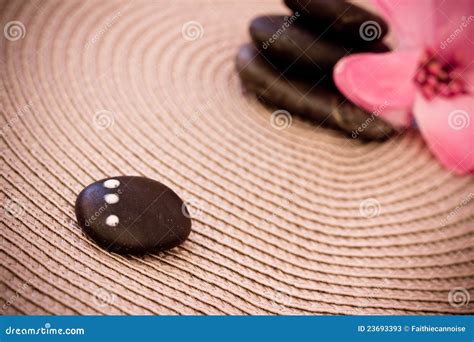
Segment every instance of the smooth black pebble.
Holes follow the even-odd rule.
[[[353,46],[352,44],[339,42],[335,39],[329,40],[317,33],[312,31],[306,27],[298,24],[298,19],[293,23],[288,25],[287,17],[280,15],[267,15],[254,18],[250,24],[249,31],[255,46],[273,62],[278,65],[284,70],[288,68],[298,69],[299,68],[303,69],[306,75],[311,71],[320,72],[332,69],[339,59],[343,58],[350,53],[363,51],[378,52],[386,52],[390,50],[386,45],[379,41],[371,45],[357,46]],[[286,26],[285,30],[281,29]]]
[[[100,180],[84,188],[78,196],[75,205],[77,221],[87,234],[101,246],[111,251],[123,254],[141,254],[170,249],[184,242],[190,233],[191,229],[191,220],[186,206],[176,193],[166,186],[154,180],[142,177],[132,176],[120,176]]]
[[[341,39],[354,44],[361,45],[370,44],[377,40],[382,40],[388,31],[388,25],[381,17],[345,0],[284,0],[285,4],[292,10],[301,14],[300,22],[311,27],[316,32],[328,37]],[[376,36],[370,35],[369,39],[364,39],[359,31],[364,31],[364,26],[367,30],[367,24],[376,30],[370,33]]]
[[[297,114],[318,123],[323,123],[327,126],[337,128],[355,137],[367,140],[382,140],[394,133],[394,129],[387,123],[378,117],[374,116],[348,101],[335,87],[328,84],[321,86],[321,81],[314,79],[310,81],[309,79],[295,78],[289,76],[281,77],[281,72],[270,65],[260,56],[256,48],[249,43],[240,48],[236,58],[236,67],[244,87],[256,94],[258,98],[280,109],[285,109],[292,113]]]

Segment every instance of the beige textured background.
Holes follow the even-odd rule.
[[[24,24],[24,37],[14,41],[0,35],[0,77],[1,169],[0,292],[2,314],[381,314],[474,313],[471,297],[474,293],[474,183],[472,177],[456,177],[443,170],[431,156],[416,133],[409,133],[382,143],[363,144],[293,118],[291,127],[278,131],[270,124],[270,111],[242,90],[233,63],[237,47],[248,40],[247,27],[250,19],[257,14],[286,11],[278,1],[146,1],[117,2],[107,1],[0,1],[1,28],[13,20]],[[75,222],[73,202],[81,189],[98,178],[123,174],[148,176],[172,187],[193,209],[193,230],[187,243],[171,251],[141,258],[114,255],[101,250],[85,236]],[[181,27],[190,21],[199,21],[197,40],[188,40]]]

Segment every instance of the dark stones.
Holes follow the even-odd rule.
[[[292,10],[299,13],[304,24],[324,36],[342,41],[350,42],[358,46],[373,42],[377,40],[382,40],[388,31],[388,25],[381,17],[366,10],[348,1],[342,0],[284,0],[285,4]]]
[[[350,53],[363,51],[380,52],[386,52],[390,50],[386,45],[379,41],[373,44],[367,45],[355,45],[354,42],[344,42],[336,43],[326,38],[324,34],[320,34],[310,30],[299,23],[298,18],[279,15],[258,16],[251,22],[249,30],[254,44],[271,62],[279,65],[284,70],[289,67],[302,69],[305,73],[312,72],[320,72],[332,69],[338,60]],[[289,18],[295,18],[291,22]]]
[[[269,64],[260,56],[256,48],[250,44],[241,47],[236,58],[236,66],[243,84],[247,89],[255,93],[261,100],[278,108],[282,108],[318,123],[322,123],[327,126],[340,129],[354,138],[360,138],[368,140],[383,140],[395,131],[386,122],[356,106],[345,99],[330,81],[322,79],[304,80],[288,75],[280,78],[280,71]]]
[[[394,128],[378,116],[378,109],[374,107],[374,112],[370,113],[360,108],[349,101],[339,92],[333,81],[333,73],[336,63],[348,55],[361,52],[382,53],[391,50],[382,41],[388,30],[386,22],[380,17],[352,3],[342,0],[285,0],[285,4],[294,12],[287,15],[266,15],[255,18],[250,24],[250,34],[253,44],[244,46],[239,50],[236,60],[236,66],[244,87],[254,93],[259,99],[274,109],[283,110],[307,119],[319,125],[322,124],[342,131],[354,138],[360,138],[364,140],[383,140],[395,132]]]
[[[148,178],[132,176],[120,176],[101,180],[91,184],[81,191],[77,198],[75,206],[77,221],[87,234],[101,246],[111,251],[123,254],[141,254],[170,249],[184,242],[190,233],[191,227],[191,220],[185,204],[173,191],[163,184]]]

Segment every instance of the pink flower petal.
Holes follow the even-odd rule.
[[[474,94],[474,63],[471,63],[470,67],[466,69],[466,71],[462,74],[462,78],[464,82],[467,92],[471,94]]]
[[[471,64],[474,58],[474,1],[470,0],[458,0],[454,1],[439,0],[435,1],[437,10],[433,18],[434,26],[435,41],[439,46],[434,46],[438,51],[448,62],[455,63],[459,63],[465,67]]]
[[[397,49],[419,49],[434,43],[434,26],[433,19],[436,12],[435,1],[429,0],[373,0],[375,6],[389,23],[389,25],[394,31],[397,42]]]
[[[405,127],[411,124],[411,111],[416,90],[413,80],[420,53],[416,52],[401,51],[386,53],[368,53],[356,54],[345,57],[338,62],[334,69],[334,80],[340,91],[350,100],[357,105],[383,118],[397,127]]]
[[[448,169],[453,171],[458,174],[462,174],[474,172],[474,119],[473,115],[474,105],[474,97],[466,95],[451,98],[437,97],[430,101],[419,95],[415,99],[414,114],[418,125],[423,136],[431,151],[442,164]]]

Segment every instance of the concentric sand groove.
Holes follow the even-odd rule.
[[[234,69],[234,57],[239,45],[249,40],[246,27],[255,14],[287,11],[282,5],[271,1],[179,1],[139,1],[83,3],[46,1],[41,3],[0,1],[1,25],[17,19],[27,27],[24,38],[14,41],[0,38],[0,122],[2,127],[0,256],[5,262],[0,268],[0,296],[6,304],[2,313],[39,314],[380,314],[474,313],[471,300],[460,306],[449,304],[448,293],[460,288],[472,298],[474,294],[474,179],[449,174],[432,158],[415,131],[384,142],[364,144],[294,117],[291,127],[280,131],[271,127],[269,110],[243,91]],[[198,207],[189,241],[172,251],[142,258],[117,256],[103,251],[88,239],[75,223],[73,205],[78,191],[96,179],[120,174],[143,175],[165,183]],[[201,38],[187,41],[181,31],[183,24],[195,20],[203,27]],[[106,121],[94,121],[99,112]]]

